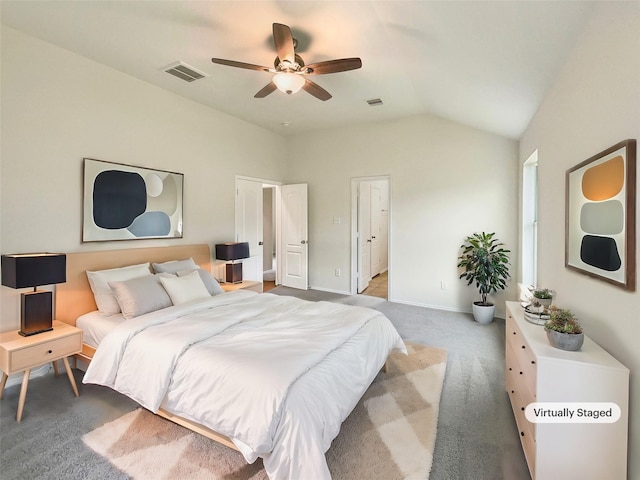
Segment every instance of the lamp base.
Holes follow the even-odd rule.
[[[28,336],[53,330],[52,323],[52,292],[48,291],[35,291],[21,294],[21,327],[18,333],[23,336]]]
[[[237,263],[232,263],[226,264],[226,272],[225,279],[226,283],[242,283],[242,263],[241,262]]]

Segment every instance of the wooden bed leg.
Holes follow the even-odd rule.
[[[389,370],[388,365],[388,361],[389,360],[385,361],[383,368],[383,371],[385,374],[388,373]]]

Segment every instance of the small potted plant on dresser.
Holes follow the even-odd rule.
[[[467,284],[470,285],[475,282],[481,297],[480,301],[473,302],[472,306],[474,318],[478,323],[487,324],[493,321],[495,310],[495,305],[488,301],[488,295],[495,292],[506,288],[506,282],[509,277],[509,256],[510,250],[504,249],[504,243],[499,242],[494,233],[488,233],[482,232],[466,237],[465,242],[460,248],[464,249],[458,259],[458,268],[463,270],[458,277],[467,280]]]
[[[547,288],[540,288],[533,291],[533,302],[541,306],[548,308],[552,304],[554,291]]]
[[[551,309],[550,314],[550,318],[544,325],[545,330],[550,344],[556,348],[569,351],[577,351],[582,347],[584,340],[584,334],[581,326],[571,311],[566,309]]]

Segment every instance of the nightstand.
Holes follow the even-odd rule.
[[[19,372],[24,372],[19,398],[16,420],[21,421],[31,369],[51,362],[55,364],[57,360],[62,359],[75,396],[79,396],[78,390],[67,357],[82,352],[82,331],[76,327],[54,320],[52,331],[42,333],[26,337],[19,335],[18,331],[7,332],[0,334],[0,368],[2,372],[2,378],[0,382],[0,400],[2,397],[6,382],[9,375]]]
[[[247,280],[240,283],[221,283],[220,285],[225,292],[241,289],[244,289],[254,291],[258,293],[263,293],[263,286],[262,282]]]

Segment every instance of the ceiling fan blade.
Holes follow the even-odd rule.
[[[360,58],[347,58],[343,59],[339,59],[320,62],[313,64],[307,65],[304,67],[306,70],[305,74],[313,74],[311,75],[336,73],[346,71],[358,69],[362,67],[362,62]]]
[[[272,82],[271,82],[254,95],[254,98],[263,98],[270,94],[271,93],[277,89],[276,85]]]
[[[295,57],[293,37],[290,28],[286,25],[275,23],[273,25],[273,37],[277,53],[277,55],[281,62],[287,61],[290,63],[295,63]]]
[[[331,94],[321,87],[315,83],[308,79],[305,79],[305,83],[302,87],[303,91],[304,90],[315,97],[323,101],[329,100],[332,96]]]
[[[268,72],[271,70],[267,67],[241,62],[230,60],[215,58],[211,58],[212,62],[218,64],[234,67],[252,70],[263,71]]]

